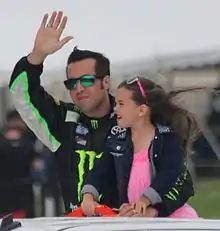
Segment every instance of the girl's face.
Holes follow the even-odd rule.
[[[140,118],[141,117],[146,116],[147,108],[149,108],[145,105],[141,105],[139,107],[132,99],[132,92],[122,87],[123,88],[118,88],[116,91],[116,95],[115,100],[116,102],[115,111],[117,115],[117,120],[118,126],[123,127],[121,128],[126,128],[134,126]]]

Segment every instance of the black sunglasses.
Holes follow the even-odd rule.
[[[80,82],[81,86],[86,87],[90,87],[94,85],[96,80],[97,79],[101,79],[96,76],[92,75],[85,75],[83,76],[82,76],[78,78],[71,78],[64,81],[64,84],[67,90],[73,90],[77,88],[77,86],[78,80]]]

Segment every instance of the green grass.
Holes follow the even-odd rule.
[[[195,188],[195,195],[194,197],[190,199],[189,204],[193,206],[196,210],[198,212],[199,216],[205,218],[220,219],[220,179],[211,179],[207,178],[209,179],[199,179],[196,181]]]

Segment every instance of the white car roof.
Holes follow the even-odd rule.
[[[179,219],[163,218],[156,218],[152,219],[144,218],[108,218],[104,217],[84,218],[69,218],[56,217],[52,218],[45,218],[23,219],[15,219],[13,220],[21,222],[21,226],[13,230],[18,231],[76,231],[74,230],[81,231],[130,231],[159,230],[164,230],[168,231],[175,230],[179,231],[188,230],[195,230],[199,231],[210,230],[220,230],[220,220],[208,220],[204,219],[190,220]]]

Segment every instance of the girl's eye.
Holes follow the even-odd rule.
[[[117,102],[115,102],[115,106],[123,106],[125,104],[123,102],[119,101]]]

